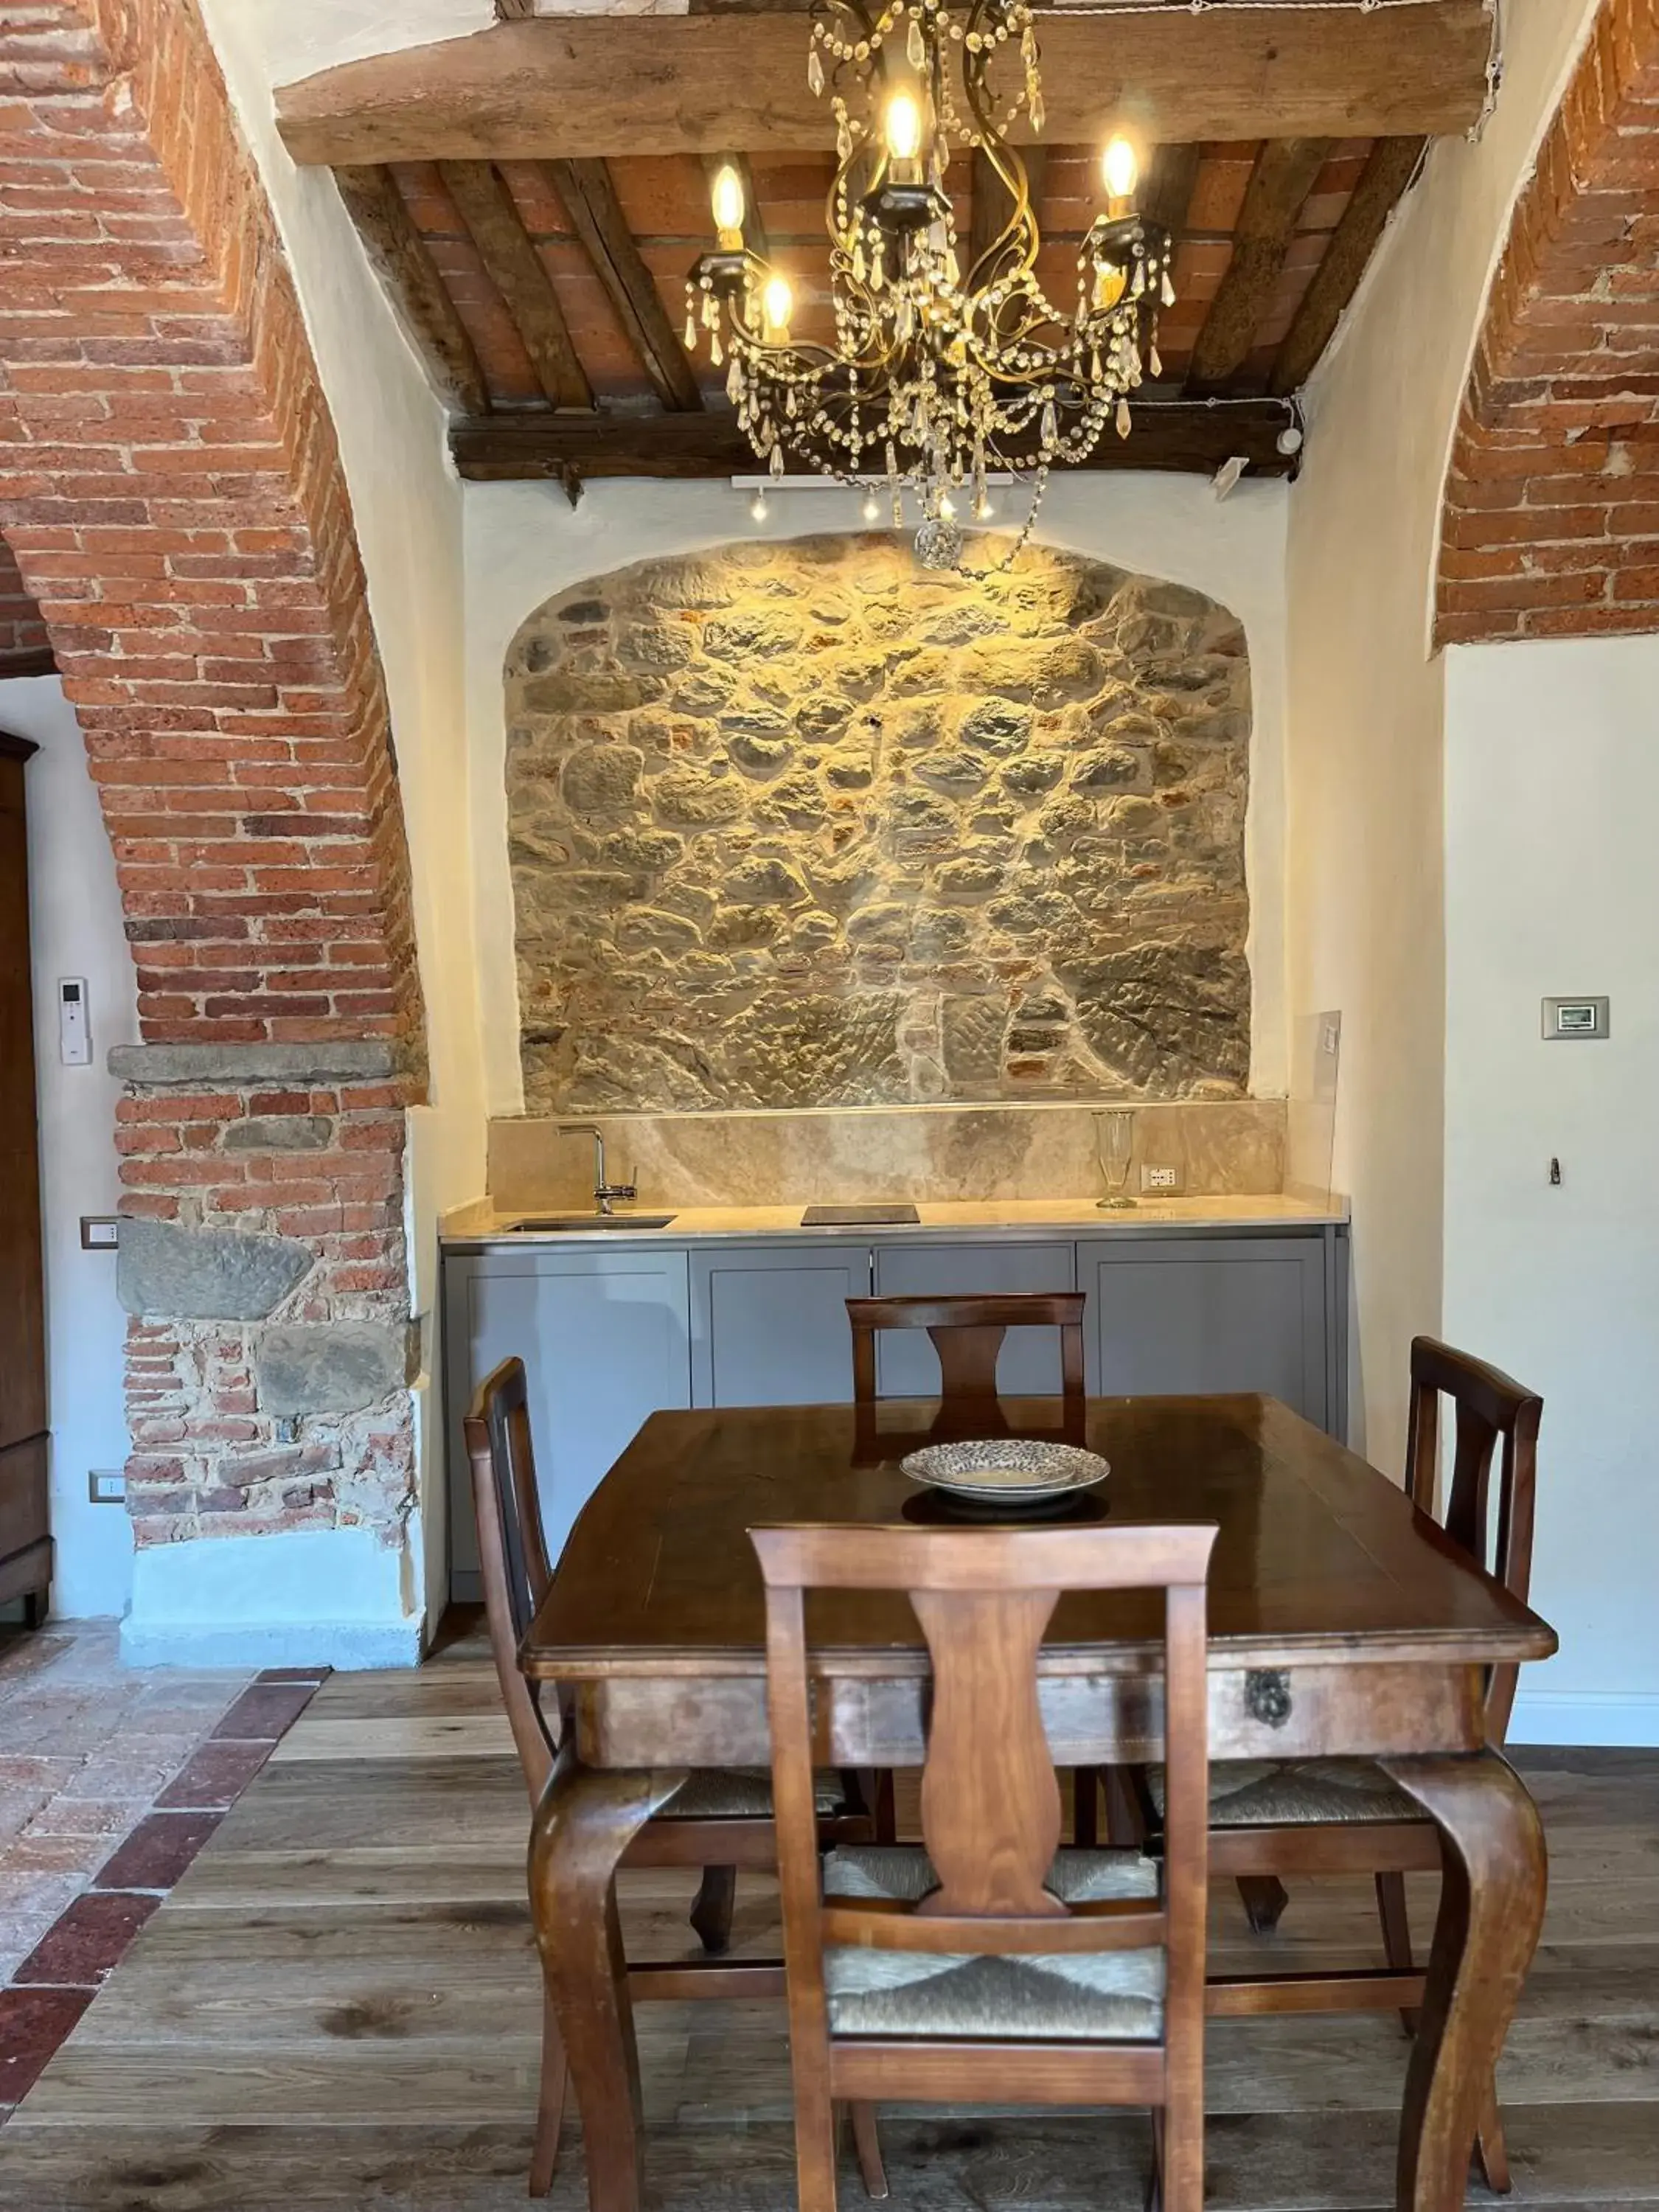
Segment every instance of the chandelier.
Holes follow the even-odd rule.
[[[686,346],[695,350],[701,328],[744,430],[771,476],[783,476],[790,460],[867,491],[866,516],[884,492],[898,527],[907,486],[921,505],[916,554],[930,568],[963,566],[959,503],[987,515],[987,477],[1010,471],[1033,479],[1030,508],[1005,567],[1030,532],[1051,467],[1084,462],[1109,427],[1129,434],[1129,394],[1159,368],[1155,342],[1158,306],[1172,302],[1170,234],[1134,212],[1137,157],[1127,139],[1115,137],[1101,159],[1106,204],[1079,248],[1076,302],[1066,312],[1048,300],[1036,270],[1041,240],[1024,162],[1006,134],[1022,120],[1033,135],[1042,130],[1043,106],[1033,9],[1024,0],[895,0],[877,9],[859,0],[816,0],[806,68],[811,90],[831,102],[839,161],[827,201],[832,341],[794,337],[795,294],[787,277],[744,243],[744,182],[732,164],[717,168],[711,198],[719,246],[699,259],[687,281]],[[975,148],[1007,193],[1006,219],[970,264],[944,185],[952,152]]]

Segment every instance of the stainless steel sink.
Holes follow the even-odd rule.
[[[527,1217],[511,1223],[508,1233],[614,1231],[659,1229],[669,1225],[676,1217],[673,1213],[654,1214],[638,1212],[605,1215],[592,1212],[549,1216]]]

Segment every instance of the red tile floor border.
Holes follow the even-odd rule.
[[[80,1887],[12,1972],[9,1987],[0,1962],[0,2126],[70,2033],[136,1936],[307,1705],[329,1670],[283,1668],[232,1678],[171,1674],[154,1686],[154,1695],[178,1701],[161,1717],[192,1723],[187,1730],[125,1738],[106,1708],[116,1698],[142,1714],[146,1704],[146,1674],[96,1662],[75,1665],[76,1631],[51,1629],[0,1647],[0,1809],[9,1814],[10,1846],[0,1831],[0,1911]],[[33,1692],[67,1651],[72,1657],[53,1693],[32,1711],[27,1692],[8,1708],[5,1693],[27,1685]],[[51,1833],[36,1838],[34,1820],[47,1820]],[[142,1747],[137,1759],[121,1757],[136,1742]]]

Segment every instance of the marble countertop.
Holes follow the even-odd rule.
[[[672,1212],[672,1219],[661,1229],[514,1231],[514,1221],[565,1210],[554,1206],[500,1211],[486,1198],[453,1210],[440,1221],[441,1239],[452,1246],[659,1243],[676,1246],[718,1239],[800,1241],[866,1237],[924,1240],[982,1231],[1030,1234],[1047,1231],[1073,1237],[1118,1234],[1151,1229],[1205,1230],[1296,1227],[1346,1222],[1347,1202],[1334,1196],[1328,1205],[1277,1194],[1143,1200],[1124,1211],[1102,1211],[1090,1198],[919,1204],[920,1224],[801,1226],[802,1206],[690,1206],[679,1208],[647,1204],[619,1212]]]

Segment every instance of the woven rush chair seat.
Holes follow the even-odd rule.
[[[832,1945],[825,1950],[825,1981],[830,2031],[843,2035],[952,2037],[989,2039],[1158,2040],[1163,2033],[1165,1960],[1162,1948],[1068,1954],[960,1955]],[[830,1851],[824,1863],[825,1899],[884,1898],[915,1904],[939,1886],[925,1851],[900,1846],[850,1845]],[[1066,1904],[1158,1896],[1158,1871],[1155,1863],[1135,1850],[1062,1850],[1052,1864],[1045,1886]]]
[[[769,1769],[693,1770],[674,1797],[659,1808],[654,1818],[663,1820],[770,1819],[773,1813],[772,1782]],[[833,1819],[853,1810],[838,1773],[820,1770],[814,1776],[815,1805],[820,1818]]]
[[[1406,1821],[1427,1822],[1430,1816],[1374,1763],[1361,1757],[1279,1761],[1214,1761],[1210,1767],[1209,1818],[1212,1829]],[[1164,1809],[1163,1768],[1155,1765],[1146,1771],[1147,1790],[1160,1821]]]

